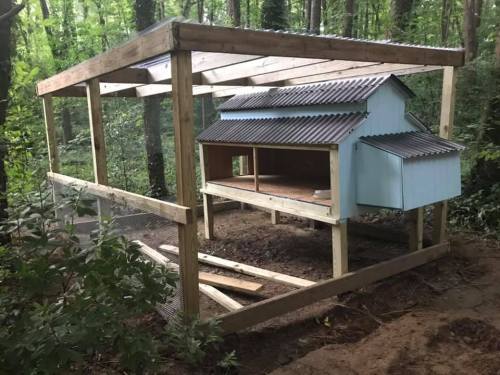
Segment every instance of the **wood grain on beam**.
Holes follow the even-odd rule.
[[[37,88],[38,95],[42,95],[113,72],[120,69],[168,52],[173,49],[174,45],[171,29],[172,24],[166,24],[160,26],[156,29],[144,34],[140,35],[129,41],[80,64],[38,83]]]
[[[285,33],[249,30],[185,23],[173,22],[172,26],[176,47],[182,50],[190,50],[212,52],[220,52],[277,56],[328,59],[333,60],[337,59],[357,61],[430,65],[441,65],[462,66],[464,62],[464,53],[462,49],[448,49],[402,45],[341,38],[299,35],[290,33]]]

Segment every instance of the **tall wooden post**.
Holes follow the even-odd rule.
[[[338,277],[348,272],[348,254],[347,231],[347,220],[340,220],[341,213],[340,210],[340,165],[338,148],[337,147],[330,149],[330,174],[331,196],[331,208],[332,216],[340,221],[337,225],[332,225],[332,243],[333,277]]]
[[[192,64],[190,51],[173,51],[171,55],[172,83],[173,117],[175,145],[176,167],[177,203],[192,208],[192,216],[190,224],[178,224],[178,236],[180,271],[180,275],[183,294],[183,311],[187,317],[194,317],[199,315],[199,294],[197,225],[196,214],[196,193],[194,134],[193,102],[192,91]]]
[[[49,171],[55,173],[60,173],[60,164],[57,145],[54,116],[52,94],[47,94],[43,96],[43,108],[46,132],[46,136],[49,161]],[[57,184],[53,183],[53,199],[56,206],[60,199],[61,187]],[[65,213],[56,208],[56,218],[63,219]]]
[[[204,192],[203,197],[204,221],[205,234],[205,238],[210,240],[214,239],[214,228],[213,205],[213,199],[212,195],[206,194]],[[199,144],[199,154],[200,162],[201,180],[202,188],[206,188],[206,181],[210,178],[210,174],[208,158],[207,146]]]
[[[440,137],[447,139],[451,139],[454,120],[455,94],[456,89],[457,69],[451,66],[444,67],[443,78],[440,123],[440,129],[439,133]],[[444,242],[447,237],[447,215],[448,205],[447,201],[443,201],[434,205],[433,230],[433,243],[436,244]]]
[[[102,118],[102,107],[100,93],[99,81],[97,78],[86,82],[86,88],[89,116],[92,151],[94,175],[95,183],[104,185],[108,185],[107,165],[105,139]],[[104,217],[109,216],[110,212],[109,203],[105,200],[99,198],[97,199],[98,207],[98,212],[100,220]]]

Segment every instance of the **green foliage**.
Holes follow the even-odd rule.
[[[286,30],[289,26],[288,22],[287,9],[285,0],[264,0],[262,7],[261,20],[261,26],[263,29]]]
[[[50,194],[41,187],[37,192],[21,198],[9,213],[11,218],[1,228],[12,235],[12,245],[1,249],[0,254],[0,373],[65,373],[71,370],[82,370],[89,364],[99,365],[107,361],[118,361],[121,368],[137,373],[157,366],[159,357],[159,341],[152,331],[147,329],[142,321],[148,314],[154,313],[156,304],[166,302],[175,287],[176,276],[164,269],[142,259],[136,245],[117,235],[108,227],[93,237],[88,244],[83,245],[74,233],[71,224],[61,230],[54,216],[54,204],[49,200]],[[81,214],[90,214],[90,203],[77,191],[65,200]]]

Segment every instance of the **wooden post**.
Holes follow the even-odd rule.
[[[333,271],[333,278],[338,277],[348,272],[348,253],[347,230],[347,220],[340,220],[341,212],[340,211],[340,166],[338,148],[332,148],[330,151],[330,174],[331,200],[332,202],[331,211],[334,218],[339,219],[339,225],[332,225],[332,249]]]
[[[447,139],[451,139],[454,120],[455,90],[457,75],[457,69],[451,66],[444,67],[443,76],[440,124],[440,128],[439,133],[440,137]],[[447,210],[448,206],[447,201],[443,201],[434,205],[433,226],[433,243],[436,244],[445,242],[447,237]]]
[[[415,251],[423,249],[423,240],[424,218],[424,207],[420,207],[409,211],[406,213],[407,223],[409,234],[409,251]]]
[[[279,224],[280,222],[280,212],[275,210],[271,210],[271,221],[273,225]]]
[[[43,107],[45,124],[49,163],[49,171],[55,173],[60,173],[60,162],[58,153],[55,126],[53,106],[52,94],[47,94],[43,96]],[[61,186],[53,183],[53,199],[56,206],[60,200],[61,190]],[[55,215],[57,219],[64,219],[64,212],[61,210],[56,208]]]
[[[100,93],[99,80],[96,78],[86,82],[86,88],[89,116],[90,128],[94,174],[95,183],[103,185],[108,185],[107,166],[106,154],[105,139],[102,121],[102,109]],[[102,220],[102,218],[110,215],[109,201],[97,198],[99,219]]]
[[[259,190],[259,166],[258,153],[258,149],[254,147],[253,150],[254,171],[254,175],[255,191],[258,192]]]
[[[214,239],[214,229],[213,206],[213,196],[208,194],[203,194],[204,225],[205,233],[205,238],[210,240]],[[209,171],[208,153],[207,146],[199,143],[200,170],[201,172],[201,183],[203,188],[205,188],[207,179],[211,178],[209,175],[210,169]]]
[[[249,159],[248,155],[244,155],[239,157],[239,174],[242,175],[248,175],[249,173],[249,164],[248,166]],[[248,206],[247,204],[242,202],[240,205],[241,210],[244,210],[248,208]]]
[[[183,311],[187,318],[199,316],[199,300],[198,251],[196,209],[196,189],[194,139],[194,126],[192,84],[192,64],[190,51],[173,51],[171,55],[172,83],[173,117],[176,163],[177,203],[192,209],[192,215],[191,222],[187,224],[178,224],[178,233],[180,276],[182,288]]]

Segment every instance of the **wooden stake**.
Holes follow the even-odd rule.
[[[280,222],[280,212],[275,210],[271,210],[271,221],[273,225],[279,224]]]
[[[176,159],[176,171],[177,203],[192,208],[193,218],[191,224],[178,224],[178,239],[180,254],[179,258],[180,264],[180,274],[183,296],[183,311],[187,317],[195,317],[199,315],[199,285],[197,252],[198,248],[197,236],[196,205],[196,186],[195,169],[193,101],[192,92],[192,64],[190,51],[173,51],[171,55],[172,83],[173,117]]]
[[[424,207],[420,207],[409,211],[406,214],[407,218],[407,222],[409,234],[409,251],[415,251],[419,250],[423,248],[423,238],[424,216]]]
[[[447,139],[451,139],[454,120],[455,95],[456,89],[457,69],[451,66],[445,66],[443,74],[443,80],[441,106],[440,129],[439,133],[440,137]],[[433,230],[433,243],[436,244],[446,241],[447,235],[447,202],[443,201],[434,205]]]
[[[213,197],[208,194],[203,194],[203,206],[204,218],[205,238],[210,240],[214,239],[214,227],[213,204]],[[201,181],[202,187],[206,187],[206,182],[210,177],[210,171],[208,159],[207,145],[199,144],[200,172],[201,170]]]
[[[259,192],[259,166],[258,153],[258,149],[254,147],[253,150],[254,171],[255,191],[257,192]]]

